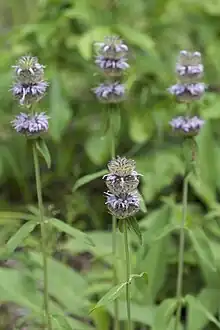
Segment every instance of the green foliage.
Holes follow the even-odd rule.
[[[117,296],[121,322],[127,321],[124,290],[115,291],[112,287],[112,245],[110,228],[111,217],[106,211],[103,195],[105,189],[102,177],[105,173],[106,164],[110,157],[110,135],[108,129],[108,109],[94,98],[90,90],[104,80],[93,64],[93,42],[102,40],[106,35],[119,34],[130,47],[129,60],[131,68],[125,78],[129,97],[114,114],[114,129],[117,134],[117,155],[133,157],[137,163],[137,171],[141,173],[141,211],[131,226],[136,235],[129,235],[131,255],[131,274],[148,274],[148,285],[142,277],[131,281],[131,317],[135,329],[145,328],[153,330],[173,329],[176,304],[175,300],[179,228],[181,221],[181,205],[182,181],[185,169],[181,139],[172,135],[168,124],[172,117],[186,112],[184,105],[176,104],[165,91],[176,79],[174,70],[177,53],[183,49],[201,50],[205,69],[205,82],[212,85],[208,90],[219,90],[220,73],[219,56],[220,49],[219,36],[220,1],[209,1],[135,0],[112,1],[106,0],[35,0],[7,0],[0,3],[1,18],[0,23],[0,100],[0,181],[1,185],[0,196],[0,305],[7,305],[9,324],[0,324],[3,330],[8,328],[21,329],[29,325],[30,329],[39,329],[42,321],[42,260],[40,252],[40,236],[33,165],[30,144],[11,130],[10,122],[20,110],[9,91],[12,80],[11,66],[20,55],[29,54],[38,56],[41,63],[46,65],[45,72],[50,85],[47,95],[35,110],[48,111],[50,127],[44,141],[38,142],[38,150],[41,155],[41,168],[49,260],[49,288],[52,319],[54,329],[109,329],[114,313],[112,300]],[[183,324],[189,330],[214,330],[219,328],[220,258],[220,209],[219,204],[220,182],[220,150],[219,146],[220,100],[219,94],[207,91],[204,100],[194,104],[191,111],[206,118],[206,124],[196,140],[198,148],[195,169],[189,179],[189,202],[186,229],[186,246],[184,256],[184,303]],[[118,274],[121,289],[125,286],[123,235],[118,230]],[[88,313],[100,301],[102,307]],[[16,315],[18,307],[24,309],[23,314]]]

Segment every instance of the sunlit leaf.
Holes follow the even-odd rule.
[[[6,250],[10,253],[11,253],[19,246],[23,246],[24,242],[24,241],[27,237],[34,229],[36,227],[37,223],[36,221],[28,221],[9,239],[6,245]]]
[[[49,169],[51,166],[51,158],[49,150],[46,143],[44,139],[39,139],[35,142],[36,144],[37,150],[38,150],[40,154],[44,159]]]
[[[60,220],[55,218],[51,218],[49,223],[60,231],[64,232],[69,235],[78,240],[82,241],[87,244],[93,246],[95,246],[92,240],[88,235],[83,232],[79,230],[74,228]]]

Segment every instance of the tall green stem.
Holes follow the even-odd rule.
[[[181,312],[182,302],[182,298],[183,278],[184,258],[184,254],[185,236],[185,226],[187,214],[188,191],[188,179],[189,175],[184,178],[183,189],[183,202],[182,200],[183,205],[182,214],[182,218],[180,232],[179,250],[178,265],[178,270],[177,285],[176,290],[177,306],[176,319],[175,326],[175,330],[178,330],[178,326],[180,322]]]
[[[45,321],[46,325],[47,323],[47,328],[48,330],[52,330],[52,328],[49,310],[49,303],[48,282],[48,266],[47,261],[46,240],[46,231],[44,219],[44,211],[42,195],[41,179],[40,175],[40,171],[38,155],[36,145],[33,141],[33,155],[35,171],[36,186],[37,192],[38,203],[40,218],[41,240],[41,247],[43,259],[43,266],[44,294],[44,301]]]
[[[115,287],[118,284],[117,269],[117,220],[115,216],[112,216],[112,243],[113,263],[113,283]],[[115,149],[115,141],[114,120],[113,116],[111,114],[111,110],[113,109],[110,109],[110,119],[111,139],[111,155],[112,159],[115,158],[116,154]],[[119,318],[119,310],[118,301],[116,298],[114,301],[114,330],[118,330],[120,329]]]
[[[126,219],[124,221],[124,243],[125,247],[126,265],[126,296],[127,314],[127,330],[131,330],[131,316],[130,299],[130,282],[129,284],[130,276],[130,261],[129,252],[128,233],[128,227]]]

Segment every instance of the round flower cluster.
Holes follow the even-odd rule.
[[[170,123],[171,126],[175,132],[180,133],[180,131],[183,135],[188,136],[196,136],[199,132],[203,125],[204,125],[205,121],[201,119],[196,116],[192,117],[186,117],[180,116],[171,120]]]
[[[128,47],[124,44],[120,38],[112,36],[114,37],[106,37],[104,42],[94,43],[97,50],[95,61],[95,63],[108,79],[107,78],[107,82],[102,84],[96,88],[92,89],[98,99],[102,102],[107,103],[114,103],[119,102],[124,100],[125,96],[125,87],[119,80],[125,70],[129,68],[129,64],[127,63],[127,59]]]
[[[204,68],[201,61],[201,53],[196,51],[197,52],[188,52],[184,50],[180,52],[178,60],[176,66],[176,71],[177,77],[179,81],[178,83],[170,87],[168,90],[171,94],[175,95],[178,101],[188,103],[192,101],[200,99],[203,95],[205,91],[206,87],[204,83],[199,82],[203,76]]]
[[[11,123],[13,128],[19,133],[20,133],[24,134],[28,136],[37,135],[40,133],[46,132],[48,129],[48,121],[49,117],[44,113],[40,113],[38,114],[36,113],[32,115],[33,114],[20,113]]]
[[[13,66],[14,72],[14,82],[13,86],[11,90],[13,94],[18,100],[20,104],[28,110],[33,104],[37,102],[45,95],[48,85],[48,84],[44,79],[44,66],[39,63],[36,57],[27,56],[23,56],[18,60],[16,65]],[[48,121],[49,117],[44,113],[27,113],[21,112],[11,123],[13,128],[19,133],[26,135],[28,137],[36,137],[48,130]]]
[[[139,202],[139,198],[137,190],[140,174],[137,173],[135,167],[136,166],[135,161],[130,159],[122,158],[118,156],[117,158],[110,161],[108,165],[109,174],[105,175],[103,178],[109,191],[106,194],[107,199],[106,204],[111,214],[119,219],[123,219],[132,216],[138,212],[140,208]]]

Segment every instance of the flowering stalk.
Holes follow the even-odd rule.
[[[41,240],[41,246],[43,258],[43,269],[44,291],[44,307],[47,326],[48,330],[52,330],[49,307],[49,302],[48,281],[48,264],[47,260],[46,241],[46,228],[44,220],[44,209],[42,195],[41,179],[40,172],[39,164],[38,153],[37,147],[35,142],[34,141],[32,147],[33,151],[33,155],[35,171],[36,186],[38,202],[39,212],[40,218]]]
[[[187,215],[188,193],[188,186],[189,176],[196,156],[195,153],[195,148],[196,144],[195,137],[199,132],[205,122],[197,116],[190,117],[188,112],[187,116],[180,116],[171,120],[170,124],[174,132],[183,136],[184,140],[184,146],[189,147],[190,145],[190,150],[186,150],[188,155],[190,151],[190,159],[186,154],[186,170],[184,175],[183,186],[182,213],[182,219],[180,229],[179,247],[178,268],[176,291],[177,306],[175,326],[174,330],[178,330],[178,327],[181,320],[181,311],[183,303],[183,280],[184,260],[185,228]],[[190,110],[189,104],[193,101],[198,100],[203,96],[206,87],[204,83],[199,82],[203,75],[203,66],[201,62],[201,54],[198,52],[193,52],[181,51],[179,57],[176,67],[176,72],[179,82],[175,85],[169,88],[169,92],[174,95],[179,102],[183,102],[187,104],[187,111]]]
[[[128,51],[128,47],[117,37],[107,37],[104,42],[94,44],[97,48],[97,55],[95,61],[95,63],[99,68],[105,77],[105,82],[101,84],[93,90],[97,98],[100,102],[105,103],[110,105],[109,119],[110,125],[111,153],[111,158],[114,159],[116,155],[115,154],[115,148],[116,150],[115,142],[117,131],[116,133],[115,126],[115,117],[113,111],[118,111],[118,109],[113,108],[111,104],[116,104],[124,100],[125,96],[125,89],[124,85],[120,82],[120,78],[125,70],[130,67],[128,66],[126,55]],[[117,217],[114,215],[112,215],[112,240],[113,264],[113,281],[114,285],[118,285],[117,268]],[[119,318],[118,301],[114,300],[114,307],[115,320],[114,329],[119,330]]]
[[[183,186],[183,202],[182,200],[183,205],[182,214],[182,218],[180,232],[179,250],[178,265],[177,287],[176,290],[177,306],[176,317],[175,326],[175,330],[179,329],[178,328],[178,325],[181,318],[182,298],[183,277],[184,259],[184,255],[185,235],[185,228],[187,213],[188,190],[188,177],[187,175],[184,179]]]
[[[43,260],[43,282],[45,325],[48,330],[52,330],[52,326],[50,316],[49,303],[48,280],[47,244],[46,239],[46,226],[44,220],[44,209],[42,195],[41,179],[38,155],[38,141],[43,141],[41,136],[48,131],[49,126],[48,121],[49,117],[44,113],[35,113],[31,110],[34,104],[40,100],[45,94],[48,83],[44,79],[44,66],[38,63],[37,57],[25,56],[18,60],[18,64],[14,66],[14,83],[12,89],[12,93],[18,100],[21,106],[22,106],[30,113],[21,112],[11,123],[16,132],[22,134],[27,138],[32,140],[32,148],[35,172],[36,187],[39,211],[41,236],[41,249]]]
[[[125,247],[126,265],[126,296],[127,314],[127,318],[128,316],[127,323],[127,330],[131,330],[131,316],[130,297],[130,259],[129,252],[128,233],[128,225],[127,221],[124,221],[124,243]]]
[[[123,224],[124,238],[126,261],[126,295],[127,309],[128,325],[128,329],[131,329],[131,319],[130,296],[130,290],[129,286],[130,274],[129,246],[128,241],[128,230],[129,224],[128,220],[138,212],[140,208],[139,201],[139,197],[136,190],[138,186],[139,182],[139,178],[140,174],[137,173],[135,169],[135,163],[133,160],[118,156],[110,161],[108,165],[109,174],[105,175],[104,178],[108,190],[109,191],[105,193],[107,198],[106,204],[110,212],[115,219],[119,219]]]

